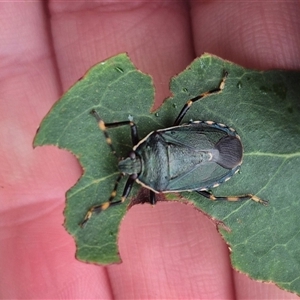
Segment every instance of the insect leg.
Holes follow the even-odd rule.
[[[174,127],[175,126],[179,125],[185,115],[192,105],[193,103],[210,95],[219,93],[223,90],[225,85],[225,81],[228,75],[228,72],[225,71],[222,79],[218,87],[211,90],[203,93],[191,99],[189,99],[183,107],[176,119],[174,123]]]
[[[132,188],[133,184],[135,180],[135,177],[131,176],[129,177],[127,181],[122,195],[121,200],[113,201],[117,193],[117,188],[120,181],[123,175],[124,174],[120,174],[116,181],[114,188],[107,202],[105,202],[99,205],[96,205],[90,208],[86,214],[84,220],[79,224],[82,228],[91,217],[93,213],[100,213],[100,212],[105,210],[110,207],[113,206],[120,204],[124,202],[128,196]]]
[[[157,201],[156,202],[156,198],[155,191],[154,193],[151,189],[150,191],[150,203],[151,205],[155,205]]]
[[[98,123],[98,125],[100,129],[104,134],[107,143],[110,147],[113,153],[116,155],[116,152],[112,144],[112,140],[111,140],[107,131],[107,128],[120,127],[120,126],[129,125],[131,130],[132,145],[136,145],[139,141],[138,133],[137,131],[137,127],[133,121],[126,121],[111,123],[105,123],[101,118],[97,112],[93,109],[90,113],[94,116]]]
[[[260,198],[255,195],[251,194],[247,194],[236,196],[220,197],[214,196],[211,192],[207,191],[196,191],[196,192],[205,197],[213,201],[218,200],[234,201],[232,202],[243,200],[248,200],[250,199],[254,201],[262,204],[266,206],[267,204],[268,206],[268,201],[264,200]]]

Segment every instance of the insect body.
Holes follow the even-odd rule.
[[[231,177],[238,169],[242,161],[242,145],[239,137],[236,132],[220,124],[208,122],[195,121],[190,123],[159,130],[152,132],[137,144],[133,149],[136,158],[130,157],[119,162],[119,170],[127,175],[131,173],[139,175],[136,179],[137,182],[155,192],[161,192],[165,193],[169,192],[192,191],[196,190],[209,189]]]
[[[115,153],[114,148],[107,132],[107,128],[129,125],[131,129],[131,135],[133,146],[132,150],[126,158],[119,161],[118,168],[121,173],[116,182],[115,188],[107,202],[91,207],[80,226],[83,226],[91,217],[93,213],[102,211],[113,205],[117,205],[124,202],[128,196],[134,183],[138,183],[150,191],[150,203],[154,205],[156,201],[155,194],[173,192],[194,191],[211,200],[221,200],[236,201],[246,199],[250,199],[263,204],[268,203],[252,194],[226,197],[216,197],[208,190],[218,186],[232,177],[239,169],[242,163],[243,147],[240,138],[235,130],[223,124],[210,121],[196,121],[180,125],[182,119],[193,103],[209,95],[220,93],[224,87],[227,72],[224,76],[218,87],[189,100],[184,106],[175,121],[174,126],[149,133],[145,138],[139,141],[136,125],[131,121],[112,123],[105,124],[94,109],[91,113],[96,119],[100,128],[103,132],[111,149]],[[118,184],[123,175],[129,175],[120,201],[114,201]]]

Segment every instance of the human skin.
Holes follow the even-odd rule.
[[[141,70],[153,76],[156,89],[156,108],[169,94],[168,85],[170,77],[180,72],[196,57],[207,51],[246,67],[264,70],[273,68],[300,69],[300,5],[298,1],[254,1],[233,2],[217,1],[158,1],[112,2],[38,1],[33,2],[1,2],[0,7],[0,142],[0,202],[0,295],[1,299],[26,298],[38,298],[161,299],[298,299],[295,295],[281,290],[273,284],[258,283],[231,269],[228,248],[217,231],[214,223],[205,216],[191,207],[177,203],[158,203],[154,209],[147,205],[135,205],[127,214],[121,226],[119,241],[122,264],[104,267],[81,263],[74,258],[75,248],[74,242],[62,226],[66,190],[76,183],[81,174],[81,169],[77,161],[71,154],[53,147],[40,147],[33,150],[32,143],[37,127],[56,100],[94,64],[122,52],[127,52],[135,65]]]

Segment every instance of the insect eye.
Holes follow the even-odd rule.
[[[135,160],[136,159],[136,155],[135,152],[131,152],[130,151],[129,156],[132,160]]]

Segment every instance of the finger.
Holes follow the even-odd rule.
[[[153,75],[156,92],[156,108],[169,94],[169,79],[184,68],[193,58],[193,52],[191,35],[189,30],[188,9],[183,1],[176,2],[172,5],[163,2],[155,2],[151,3],[147,1],[131,2],[100,2],[84,4],[84,2],[70,3],[53,1],[50,6],[51,10],[55,52],[56,53],[64,90],[70,86],[84,74],[88,68],[98,62],[120,53],[127,52],[137,67],[143,71]]]
[[[88,68],[98,62],[121,52],[127,52],[137,67],[143,71],[153,76],[157,94],[157,103],[162,102],[163,98],[169,95],[168,86],[170,77],[184,69],[193,57],[193,52],[189,27],[188,11],[184,2],[169,3],[163,2],[125,2],[121,3],[93,2],[56,2],[51,2],[51,25],[54,37],[53,43],[61,76],[63,89],[66,89],[85,73]],[[170,267],[174,262],[172,256],[163,256],[166,250],[157,238],[157,231],[151,231],[153,224],[158,231],[160,230],[161,218],[153,209],[153,214],[148,213],[149,206],[144,205],[138,210],[133,211],[133,218],[129,215],[126,219],[129,223],[121,234],[124,238],[120,245],[120,250],[123,263],[117,266],[108,268],[113,294],[116,298],[152,298],[171,295],[182,295],[182,292],[195,297],[194,291],[191,287],[190,280],[195,270],[186,260],[176,260],[176,269],[183,270],[181,275]],[[133,234],[130,229],[134,228],[139,229],[134,218],[142,215],[147,230]],[[149,241],[154,241],[153,247],[157,250],[157,255],[152,256],[147,255]],[[98,278],[90,282],[95,295],[99,292]],[[184,233],[180,231],[180,235],[176,235],[172,243],[178,245],[182,242]],[[181,211],[181,207],[171,207],[171,215]],[[181,253],[188,247],[186,243],[185,247],[175,249]],[[168,276],[167,284],[162,284],[163,276]],[[137,264],[136,251],[140,252],[139,260]],[[182,285],[175,284],[179,277]],[[162,235],[170,235],[165,230]],[[191,275],[185,277],[186,272]],[[161,272],[157,272],[159,266]]]
[[[197,55],[206,52],[215,54],[246,67],[264,69],[274,68],[293,69],[298,69],[300,64],[300,53],[299,49],[300,45],[300,35],[299,31],[300,23],[296,12],[299,12],[299,2],[279,2],[275,4],[270,2],[263,1],[259,2],[246,2],[236,3],[212,1],[208,4],[194,1],[191,1],[192,10],[192,20],[194,37]],[[262,299],[276,299],[284,294],[287,298],[291,294],[283,292],[276,287],[252,281],[248,278],[234,273],[236,294],[237,298]]]
[[[191,1],[192,11],[191,9],[195,46],[197,55],[207,52],[215,54],[239,64],[245,67],[262,69],[281,68],[298,69],[300,65],[300,58],[299,49],[300,41],[299,20],[297,12],[299,12],[299,2],[279,2],[275,4],[270,2],[263,1],[259,2],[244,1],[238,4],[234,2],[226,2],[226,4],[216,1],[212,1],[208,4],[195,1]]]
[[[1,21],[0,32],[1,39],[0,56],[1,71],[0,98],[1,103],[0,118],[0,136],[1,142],[0,153],[1,177],[0,181],[1,217],[0,230],[1,242],[0,253],[1,277],[0,284],[1,296],[6,299],[13,298],[56,298],[62,290],[66,292],[66,279],[71,274],[84,274],[80,264],[74,260],[74,244],[61,225],[63,221],[62,213],[65,200],[65,191],[76,182],[80,169],[75,159],[69,154],[54,148],[38,148],[33,151],[32,144],[34,136],[39,124],[52,105],[61,94],[61,90],[53,55],[46,12],[45,1],[26,2],[6,2],[0,4],[0,17]],[[99,270],[94,274],[95,269],[91,268],[85,272],[100,278]],[[77,281],[73,278],[73,284]],[[67,295],[73,298],[71,294]]]

